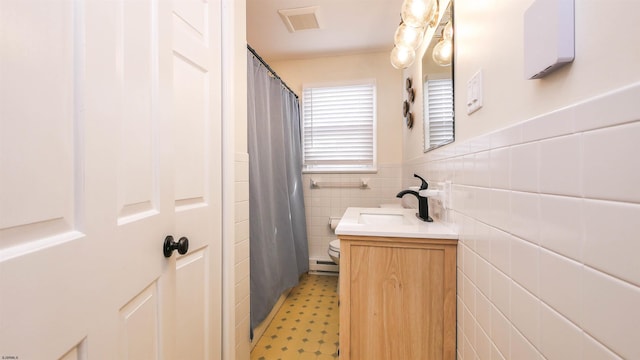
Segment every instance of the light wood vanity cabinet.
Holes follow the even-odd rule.
[[[341,235],[340,282],[340,360],[363,360],[454,360],[456,353],[456,252],[457,240],[449,240],[406,238],[391,238]]]

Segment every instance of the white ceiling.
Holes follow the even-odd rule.
[[[331,55],[338,55],[379,51],[392,51],[394,33],[400,22],[400,10],[403,0],[247,0],[247,40],[249,45],[257,51],[260,56],[267,60],[297,59]],[[302,8],[319,5],[318,16],[321,29],[305,30],[293,33],[289,32],[278,13],[280,9]]]

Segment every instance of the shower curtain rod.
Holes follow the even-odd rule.
[[[296,98],[297,99],[299,98],[297,94],[288,86],[266,62],[266,61],[262,59],[252,47],[248,44],[247,45],[247,49],[263,64],[272,75],[273,76],[281,82],[283,86],[293,94]]]

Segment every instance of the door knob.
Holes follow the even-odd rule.
[[[165,238],[163,246],[163,252],[165,257],[171,257],[173,251],[177,249],[179,254],[186,254],[188,250],[189,246],[189,242],[187,237],[182,237],[176,242],[173,237],[170,235]]]

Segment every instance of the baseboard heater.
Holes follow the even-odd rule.
[[[328,275],[337,276],[339,271],[339,266],[330,260],[320,259],[310,259],[309,268],[309,273],[317,275]]]

